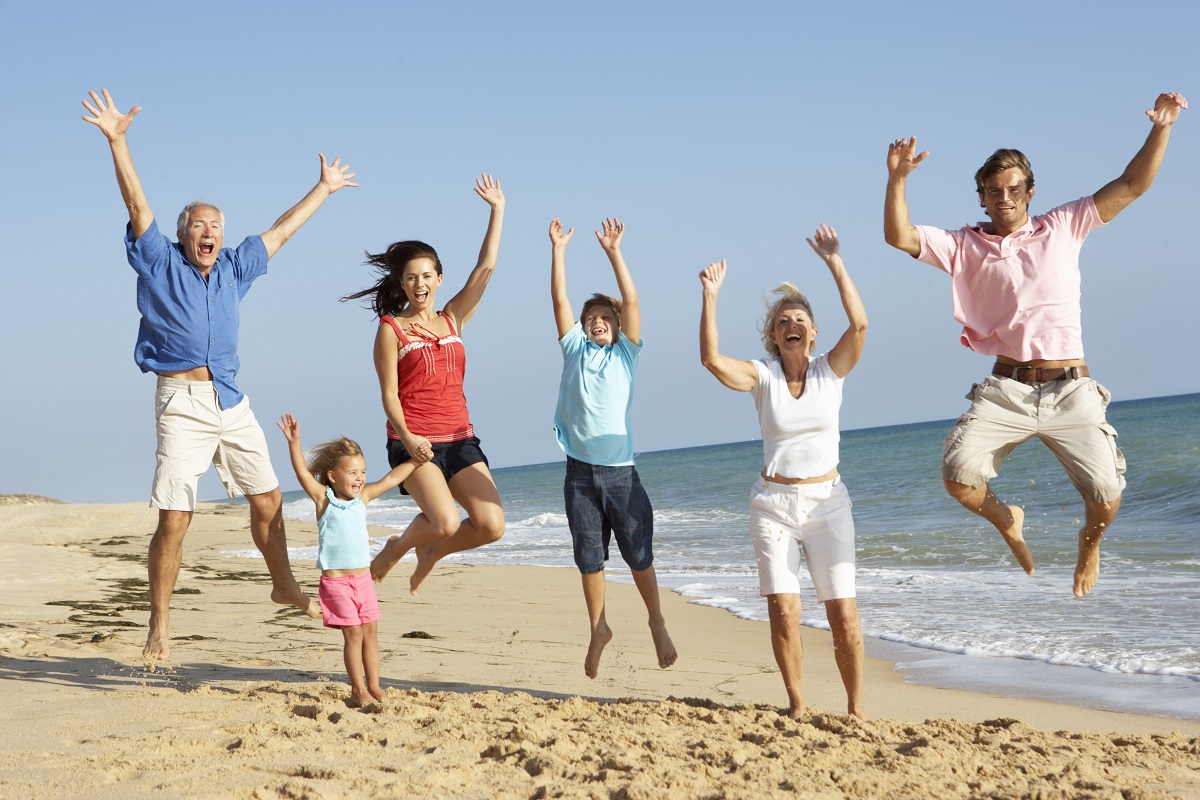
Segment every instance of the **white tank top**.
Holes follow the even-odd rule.
[[[751,391],[758,411],[764,447],[764,468],[767,475],[801,479],[822,476],[838,466],[839,460],[839,417],[843,379],[835,374],[829,364],[827,354],[809,358],[805,389],[798,399],[791,396],[780,357],[771,357],[753,361],[759,379]]]

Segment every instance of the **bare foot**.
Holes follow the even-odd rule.
[[[600,660],[604,649],[612,638],[612,632],[606,623],[601,622],[602,627],[595,629],[592,633],[584,665],[586,676],[594,680],[598,674]]]
[[[271,595],[272,601],[277,604],[294,606],[310,618],[321,618],[320,604],[302,592],[297,584],[294,594],[278,589],[273,589]]]
[[[865,715],[865,711],[861,706],[857,706],[850,705],[848,709],[847,713],[860,719],[865,721],[869,718]]]
[[[657,626],[651,625],[652,635],[660,668],[665,669],[673,665],[677,659],[677,653],[664,623]]]
[[[801,699],[792,703],[787,712],[788,717],[794,720],[801,720],[806,711],[806,705],[803,699]]]
[[[1006,531],[1001,531],[1002,535],[1019,564],[1027,574],[1033,574],[1035,568],[1032,554],[1023,537],[1023,522],[1025,514],[1023,508],[1019,506],[1012,505],[1008,506],[1013,519],[1013,525]]]
[[[360,708],[374,699],[369,692],[365,691],[360,692],[357,688],[352,690],[346,702],[347,705],[352,708]]]
[[[401,543],[401,537],[397,535],[390,537],[381,550],[371,562],[370,567],[372,578],[375,583],[381,583],[388,573],[408,550]]]
[[[1089,542],[1083,530],[1079,534],[1078,557],[1077,563],[1074,573],[1074,583],[1073,592],[1075,596],[1081,598],[1087,595],[1094,587],[1099,575],[1099,553],[1100,537],[1096,536],[1094,542]]]
[[[142,654],[147,666],[152,668],[155,662],[169,660],[168,632],[165,626],[160,628],[151,620],[150,629]]]
[[[387,690],[379,686],[368,687],[369,694],[376,700],[382,702],[387,700]]]
[[[436,542],[415,548],[417,563],[416,567],[410,577],[410,594],[416,595],[421,584],[432,570],[437,561],[433,554]]]

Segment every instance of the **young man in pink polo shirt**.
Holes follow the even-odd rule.
[[[1150,187],[1162,163],[1172,126],[1188,101],[1178,93],[1162,93],[1147,114],[1153,124],[1149,137],[1122,174],[1091,195],[1030,218],[1027,208],[1034,195],[1034,177],[1027,158],[1018,150],[998,149],[975,174],[979,198],[990,221],[953,231],[910,224],[905,191],[907,177],[930,153],[916,153],[916,137],[898,139],[888,147],[884,229],[887,243],[950,274],[954,318],[964,326],[960,342],[976,352],[996,358],[992,373],[971,390],[972,405],[945,438],[942,476],[949,495],[996,527],[1027,574],[1034,571],[1033,557],[1023,538],[1023,508],[1002,503],[988,486],[1000,462],[1019,444],[1036,435],[1050,448],[1085,501],[1086,519],[1080,531],[1073,591],[1079,598],[1091,591],[1098,577],[1100,537],[1116,516],[1125,484],[1125,461],[1115,442],[1116,432],[1104,419],[1110,393],[1089,377],[1083,358],[1078,253],[1088,232],[1108,222]]]

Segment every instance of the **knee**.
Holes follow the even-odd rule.
[[[492,543],[499,540],[503,535],[505,531],[505,522],[502,513],[489,513],[477,519],[473,518],[472,523],[481,537],[488,543]]]
[[[796,632],[801,621],[801,609],[799,604],[781,603],[773,596],[769,596],[768,601],[769,614],[771,622],[777,632]]]
[[[263,493],[245,496],[250,507],[252,516],[270,518],[281,514],[282,502],[280,488],[276,488]]]

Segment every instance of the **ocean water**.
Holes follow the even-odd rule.
[[[1036,574],[1025,576],[996,531],[945,495],[939,473],[942,440],[951,420],[843,432],[840,470],[853,499],[857,533],[859,610],[870,654],[893,660],[909,681],[1072,702],[1091,707],[1200,720],[1200,424],[1200,394],[1112,403],[1108,411],[1129,465],[1122,509],[1103,542],[1100,581],[1087,599],[1075,599],[1071,591],[1082,502],[1049,451],[1036,440],[1021,446],[1005,463],[992,487],[1003,500],[1026,507],[1025,536],[1036,558]],[[655,564],[660,583],[695,603],[722,608],[743,619],[766,620],[747,532],[749,489],[763,461],[760,441],[638,454],[638,468],[655,508]],[[499,543],[451,557],[465,563],[537,565],[574,569],[562,497],[563,463],[496,469],[495,476],[504,504],[508,532]],[[402,530],[418,511],[411,499],[391,493],[368,506],[369,523]],[[804,625],[827,629],[823,609],[803,582]],[[285,517],[313,520],[312,502],[298,492],[285,495]],[[608,572],[611,580],[630,580],[614,544]],[[315,558],[315,547],[291,549],[294,559]],[[234,555],[258,557],[252,549]]]

